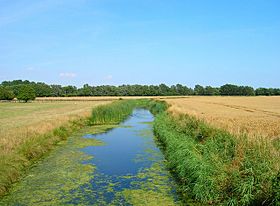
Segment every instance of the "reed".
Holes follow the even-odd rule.
[[[190,197],[203,204],[247,205],[271,204],[279,201],[279,183],[276,183],[279,178],[279,152],[272,143],[265,138],[263,138],[253,143],[247,136],[235,136],[224,130],[215,128],[211,126],[203,121],[187,115],[180,115],[176,117],[166,113],[160,113],[156,118],[154,125],[154,131],[159,140],[162,145],[169,167],[173,171],[177,178],[183,195],[186,200]]]
[[[117,124],[125,120],[132,112],[136,104],[136,100],[121,100],[113,103],[109,105],[104,105],[98,106],[92,110],[92,112],[91,116],[89,120],[89,124],[92,125],[114,124]]]

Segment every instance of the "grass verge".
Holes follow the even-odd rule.
[[[165,112],[163,112],[156,116],[154,127],[154,131],[162,146],[170,168],[174,173],[179,183],[181,192],[186,200],[190,197],[203,204],[213,204],[217,205],[221,204],[230,205],[260,205],[279,204],[279,193],[280,189],[279,184],[279,151],[270,142],[265,139],[253,142],[246,136],[234,136],[226,131],[212,127],[202,121],[187,115],[172,116]]]

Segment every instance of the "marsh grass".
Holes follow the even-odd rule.
[[[174,117],[166,113],[162,113],[155,118],[154,129],[155,133],[163,147],[170,169],[174,171],[181,187],[182,194],[190,195],[194,199],[204,204],[248,205],[254,205],[275,203],[279,197],[279,184],[276,184],[277,180],[277,173],[279,178],[279,153],[267,138],[261,138],[257,141],[253,141],[245,135],[237,137],[224,130],[217,129],[202,121],[187,115],[181,115]]]

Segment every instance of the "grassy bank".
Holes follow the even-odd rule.
[[[70,122],[52,130],[52,131],[46,133],[38,136],[34,136],[25,141],[12,152],[13,153],[0,154],[0,197],[6,193],[9,189],[12,184],[20,179],[20,178],[30,166],[49,151],[56,145],[60,142],[67,139],[69,135],[85,126],[86,122],[84,118],[80,118]]]
[[[178,180],[182,193],[186,200],[190,197],[199,202],[206,204],[245,205],[263,205],[275,204],[279,199],[279,175],[279,147],[278,149],[265,139],[253,142],[247,136],[234,136],[228,132],[220,129],[215,128],[202,121],[187,115],[182,115],[175,117],[164,112],[156,116],[154,126],[154,130],[163,147],[164,152],[168,161],[168,165],[175,175]]]
[[[0,125],[0,197],[4,195],[9,189],[12,184],[20,179],[20,178],[31,165],[52,149],[60,142],[64,140],[74,132],[86,126],[88,122],[87,120],[90,115],[90,111],[94,107],[105,103],[106,102],[66,102],[44,103],[29,103],[25,104],[13,103],[1,103],[0,106],[1,110]]]

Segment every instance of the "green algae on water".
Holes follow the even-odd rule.
[[[11,192],[0,200],[0,204],[7,205],[62,205],[72,201],[74,199],[80,199],[83,195],[72,191],[77,190],[80,186],[88,183],[94,176],[95,166],[91,164],[83,164],[83,162],[92,158],[92,156],[87,155],[79,149],[88,146],[100,146],[104,143],[96,139],[84,138],[82,136],[83,134],[90,133],[94,134],[104,132],[113,127],[112,125],[105,125],[107,126],[89,127],[81,130],[67,140],[62,143],[46,157],[36,164],[28,171],[28,175],[19,182],[15,184]]]

